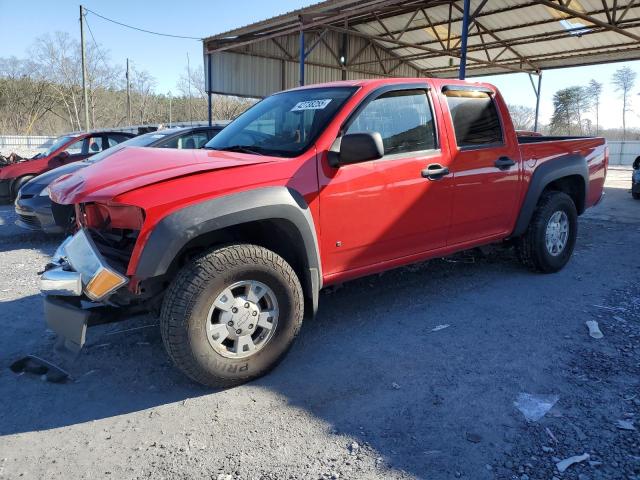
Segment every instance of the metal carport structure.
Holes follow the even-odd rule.
[[[528,72],[538,101],[542,71],[547,69],[640,59],[640,3],[636,0],[380,0],[327,0],[320,3],[203,39],[206,83],[211,114],[211,95],[215,93],[240,96],[259,97],[301,84],[361,78],[398,77],[464,77],[514,72]],[[532,77],[538,75],[537,87]]]

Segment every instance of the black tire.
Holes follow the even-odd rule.
[[[526,232],[516,241],[516,249],[520,260],[526,267],[535,272],[548,273],[553,273],[562,269],[570,259],[574,249],[577,235],[577,211],[573,199],[563,192],[551,191],[543,194],[538,203]],[[547,226],[552,216],[559,211],[564,212],[567,217],[569,226],[566,244],[563,250],[558,255],[552,255],[549,251],[546,244],[546,236]]]
[[[246,244],[237,244],[214,249],[195,258],[182,268],[170,286],[163,301],[160,318],[161,334],[168,354],[177,367],[193,380],[204,385],[215,387],[227,387],[237,385],[266,374],[282,360],[298,334],[302,323],[304,302],[302,289],[297,275],[288,263],[276,253],[258,246]],[[222,355],[211,346],[206,331],[210,309],[214,301],[226,288],[235,283],[248,280],[261,282],[269,287],[277,300],[279,313],[275,330],[270,338],[261,349],[245,358],[229,358]]]
[[[27,182],[35,177],[34,175],[28,175],[26,176],[20,177],[15,180],[14,181],[11,186],[11,201],[13,202],[17,198],[19,190],[24,186]]]
[[[632,195],[633,199],[640,200],[640,192],[632,192]]]

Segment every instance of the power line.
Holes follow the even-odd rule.
[[[162,33],[148,30],[137,27],[130,25],[108,18],[93,11],[85,7],[85,11],[89,12],[105,20],[124,27],[146,33],[161,36],[176,38],[196,40],[201,41],[203,38],[195,37],[178,35]]]
[[[85,22],[89,31],[94,44],[97,52],[101,59],[106,69],[109,70],[109,66],[105,59],[105,58],[96,41],[90,26],[86,18],[86,13],[85,16]]]

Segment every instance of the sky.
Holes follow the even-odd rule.
[[[205,37],[309,5],[318,0],[184,0],[178,1],[156,0],[149,2],[114,0],[82,0],[85,7],[109,18],[145,29],[184,36]],[[139,69],[147,71],[157,79],[157,92],[176,91],[176,83],[186,69],[188,53],[192,67],[202,63],[202,45],[200,41],[155,36],[131,30],[108,22],[89,13],[87,22],[104,55],[113,63],[124,65],[127,57]],[[0,20],[5,33],[0,44],[0,57],[25,57],[30,46],[39,35],[67,30],[72,36],[79,38],[79,4],[74,0],[0,0]],[[575,85],[586,85],[592,78],[604,84],[600,121],[605,128],[621,127],[621,100],[611,85],[611,75],[622,63],[546,71],[543,75],[540,120],[547,124],[553,112],[552,97],[556,90]],[[508,103],[535,107],[535,97],[527,74],[515,74],[476,78],[495,84],[502,92]],[[640,128],[640,61],[623,63],[638,72],[638,85],[631,96],[638,109],[627,114],[627,125]],[[90,34],[86,32],[87,42],[92,41]]]

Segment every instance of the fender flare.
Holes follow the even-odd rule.
[[[313,218],[306,202],[300,193],[287,187],[267,187],[250,190],[215,198],[183,208],[164,217],[153,229],[142,251],[135,273],[136,277],[144,279],[166,274],[175,258],[190,241],[205,234],[233,226],[261,220],[280,219],[288,221],[296,228],[301,237],[305,254],[305,265],[304,278],[300,279],[306,296],[312,301],[313,313],[317,311],[318,297],[322,284],[321,267],[319,249]]]
[[[510,237],[516,237],[522,235],[526,230],[529,224],[541,195],[544,190],[550,183],[563,177],[579,175],[584,181],[585,200],[588,196],[589,176],[587,162],[584,156],[576,154],[569,154],[549,161],[542,164],[537,168],[534,171],[513,232]]]

